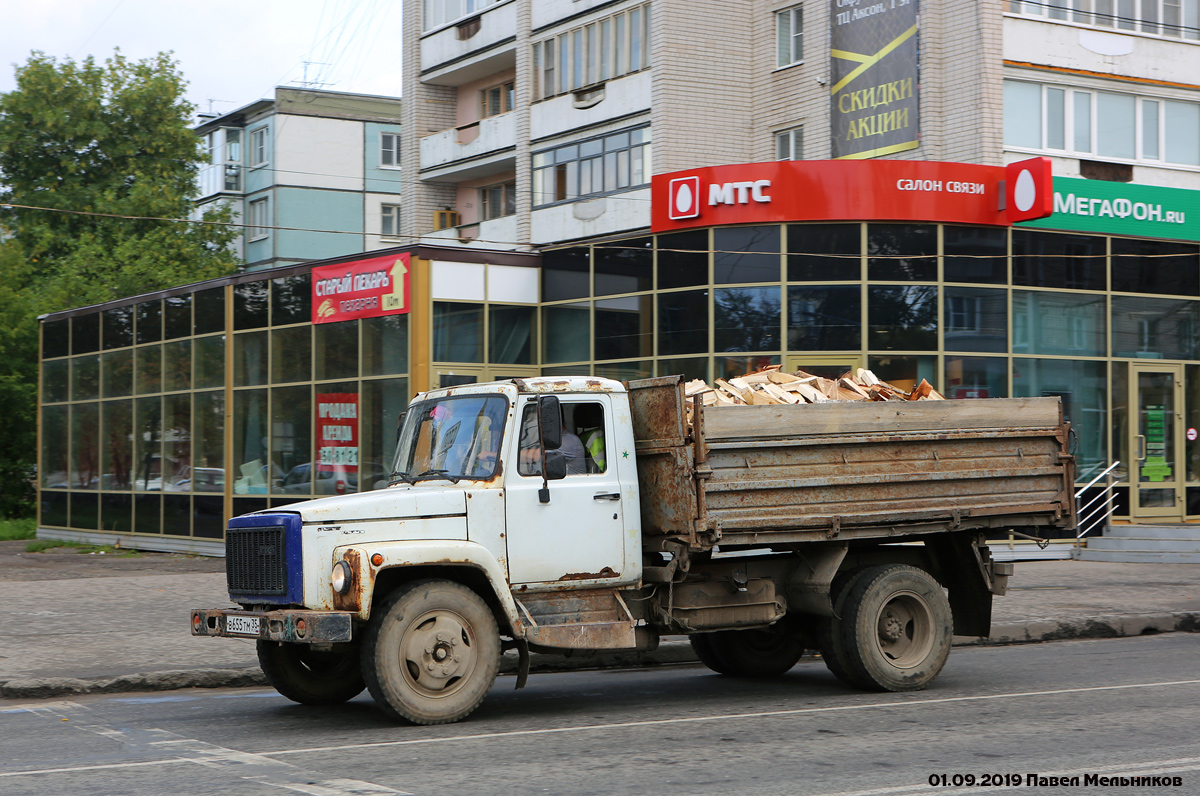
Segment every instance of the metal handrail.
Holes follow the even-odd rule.
[[[1080,529],[1076,537],[1077,541],[1102,524],[1106,524],[1107,520],[1113,512],[1113,503],[1115,499],[1114,486],[1111,473],[1120,465],[1120,461],[1115,461],[1084,486],[1077,491],[1075,495],[1076,500],[1080,499],[1087,490],[1095,485],[1102,479],[1106,479],[1106,484],[1103,490],[1082,507],[1077,510],[1077,527]]]

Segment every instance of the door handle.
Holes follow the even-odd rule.
[[[1145,458],[1145,443],[1146,439],[1144,435],[1136,435],[1136,459],[1141,460]]]
[[[595,500],[601,500],[618,501],[621,497],[620,493],[596,493],[593,498]]]

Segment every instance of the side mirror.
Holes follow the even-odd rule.
[[[562,443],[562,424],[559,400],[555,395],[543,395],[538,398],[538,425],[543,447],[547,451],[560,449]]]
[[[567,473],[567,467],[566,456],[561,450],[548,450],[545,455],[544,473],[546,481],[553,480],[560,480],[566,477]]]

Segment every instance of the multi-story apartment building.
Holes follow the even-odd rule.
[[[210,162],[201,168],[197,211],[212,202],[233,203],[246,228],[234,245],[249,270],[295,264],[395,245],[399,239],[401,212],[401,99],[280,86],[272,99],[263,99],[223,115],[203,114],[195,132],[205,140]]]

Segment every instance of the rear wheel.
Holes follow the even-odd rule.
[[[386,713],[419,724],[442,724],[460,720],[475,710],[487,695],[498,672],[501,646],[496,622],[487,604],[469,588],[449,580],[428,580],[406,585],[391,594],[375,610],[364,641],[363,674],[373,699]]]
[[[714,650],[712,642],[712,634],[705,633],[703,634],[693,634],[688,637],[689,642],[698,659],[709,669],[720,674],[732,674],[729,670],[721,661]]]
[[[831,586],[831,600],[834,611],[834,617],[821,620],[818,631],[819,649],[823,660],[828,670],[844,683],[859,688],[869,688],[869,682],[856,678],[851,669],[843,642],[843,621],[846,599],[851,589],[864,570],[856,569],[837,575]]]
[[[721,631],[706,635],[711,654],[720,668],[710,664],[698,653],[698,657],[715,671],[735,676],[753,678],[765,678],[781,676],[795,666],[804,651],[803,638],[786,620],[767,628]]]
[[[332,650],[325,651],[313,649],[310,645],[257,640],[257,653],[260,664],[269,684],[285,697],[297,703],[312,705],[335,704],[347,701],[362,692],[365,686],[361,671],[359,650],[356,646],[345,644],[334,645]]]
[[[846,594],[840,622],[840,640],[849,676],[853,682],[872,689],[891,691],[910,691],[923,689],[938,675],[946,663],[952,643],[953,624],[950,606],[942,586],[924,570],[905,565],[887,565],[864,570],[851,584]]]

